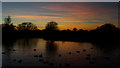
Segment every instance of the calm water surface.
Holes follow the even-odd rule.
[[[10,41],[8,41],[5,43],[3,43],[2,50],[2,51],[6,53],[2,55],[2,66],[48,66],[52,65],[57,66],[65,66],[67,63],[70,66],[77,66],[81,67],[88,66],[118,66],[120,63],[120,44],[112,44],[114,45],[106,44],[96,44],[84,42],[80,42],[62,41],[54,41],[46,40],[39,38],[32,38],[30,39],[22,39]],[[40,56],[38,55],[42,55],[42,57]]]

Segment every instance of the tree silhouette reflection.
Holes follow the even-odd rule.
[[[54,42],[56,41],[46,41],[46,53],[47,53],[52,55],[57,53],[58,48],[57,43]]]
[[[29,49],[27,48],[31,49],[37,45],[38,40],[36,39],[29,38],[25,38],[23,39],[19,39],[17,42],[20,48],[21,46],[22,48],[23,49],[27,49],[25,48]]]
[[[10,39],[4,41],[3,39],[2,43],[3,47],[2,45],[2,50],[7,53],[8,57],[9,56],[11,51],[14,47],[14,45],[16,41],[15,39],[10,40]]]

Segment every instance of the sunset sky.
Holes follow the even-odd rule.
[[[2,2],[118,2],[120,0],[2,0]]]
[[[21,23],[24,22],[31,22],[36,25],[41,29],[44,29],[46,24],[50,21],[54,21],[58,23],[59,29],[63,30],[64,29],[73,29],[75,27],[79,29],[88,29],[86,30],[94,29],[99,26],[106,23],[111,23],[117,25],[118,21],[118,16],[117,2],[4,2],[3,1],[2,6],[3,4],[2,9],[3,18],[9,15],[12,17],[12,23],[16,25]]]

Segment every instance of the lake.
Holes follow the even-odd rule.
[[[120,44],[112,43],[114,44],[102,43],[98,43],[82,42],[64,41],[57,41],[45,40],[41,38],[25,38],[23,39],[11,40],[4,42],[3,41],[2,47],[2,51],[6,54],[2,54],[2,64],[3,68],[5,66],[53,66],[62,67],[66,66],[73,67],[106,67],[110,66],[109,67],[113,66],[114,67],[119,65],[120,63]]]

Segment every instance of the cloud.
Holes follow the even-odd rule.
[[[6,15],[11,14],[14,22],[21,23],[25,21],[30,21],[37,25],[41,28],[45,28],[43,27],[45,26],[47,22],[52,21],[54,21],[58,23],[61,29],[69,28],[71,29],[75,27],[82,28],[87,29],[85,28],[89,29],[92,28],[90,29],[97,27],[99,25],[110,22],[111,23],[117,23],[117,8],[113,7],[110,7],[111,5],[111,3],[73,3],[63,2],[65,3],[32,3],[30,4],[32,5],[28,6],[32,8],[26,8],[28,7],[25,8],[23,7],[18,9],[18,8],[14,6],[14,8],[8,8],[12,10],[9,10],[6,8],[3,9],[4,13],[3,11],[3,16],[8,16]],[[28,2],[27,4],[29,4]],[[109,4],[107,5],[105,4]],[[110,6],[109,5],[110,4]]]
[[[62,17],[50,16],[15,16],[11,18],[15,18],[26,19],[30,19],[34,20],[43,19],[48,19],[55,18],[53,19],[60,18]]]
[[[50,4],[46,6],[43,6],[38,8],[43,8],[43,9],[47,9],[48,11],[63,11],[67,13],[60,13],[59,12],[57,14],[60,14],[63,15],[64,17],[73,17],[74,18],[75,17],[75,18],[88,18],[89,19],[89,18],[93,18],[94,17],[94,18],[103,18],[106,19],[106,17],[110,17],[114,15],[117,15],[116,13],[117,13],[117,8],[111,8],[105,5],[105,4],[100,4],[98,3],[96,4],[96,3],[58,3],[58,4]],[[98,6],[97,4],[99,4]],[[105,5],[104,7],[103,5]],[[106,4],[108,4],[106,3]],[[94,4],[92,5],[92,4]]]

